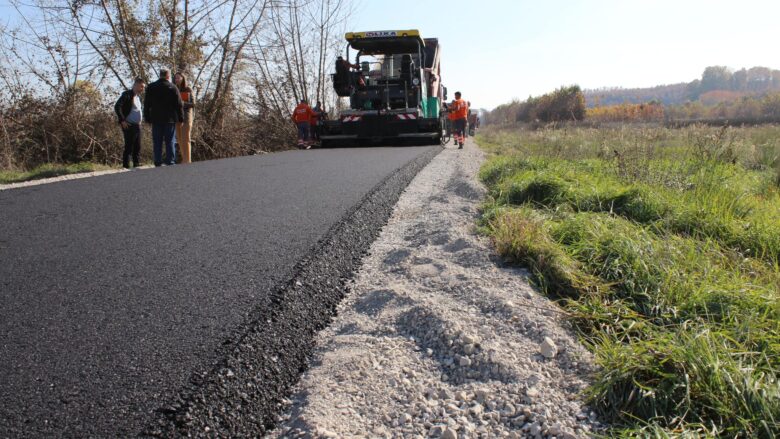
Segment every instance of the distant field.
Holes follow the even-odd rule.
[[[780,434],[780,250],[780,127],[721,128],[695,126],[677,129],[625,126],[609,128],[572,128],[531,130],[486,128],[478,137],[479,144],[493,156],[482,168],[480,177],[489,189],[489,198],[484,207],[482,227],[493,239],[499,253],[534,273],[537,285],[569,312],[586,345],[596,354],[601,369],[588,393],[593,405],[616,426],[615,435],[668,437],[677,435],[769,438]]]

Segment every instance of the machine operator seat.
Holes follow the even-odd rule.
[[[411,55],[407,54],[402,55],[401,70],[401,78],[405,81],[411,85],[413,77],[414,66]]]
[[[349,69],[343,60],[336,60],[336,72],[333,76],[333,83],[337,95],[341,97],[350,96],[353,88],[353,83]]]
[[[406,94],[402,93],[400,97],[400,107],[407,107],[411,105],[414,106],[418,99],[417,95],[419,92],[414,84],[414,80],[416,69],[411,55],[407,54],[403,54],[401,62],[401,70],[402,92],[406,91]],[[407,85],[404,87],[404,83]]]

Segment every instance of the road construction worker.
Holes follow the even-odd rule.
[[[303,98],[293,111],[292,116],[293,121],[296,123],[298,131],[298,148],[310,149],[309,140],[311,125],[311,121],[313,117],[313,110]]]
[[[475,136],[478,125],[478,112],[471,109],[471,102],[468,102],[468,127],[467,131],[469,136]]]
[[[312,141],[316,142],[320,140],[321,125],[324,119],[324,111],[320,101],[317,101],[316,105],[312,110],[312,117],[310,123],[310,137]]]
[[[356,79],[357,89],[360,90],[365,90],[367,86],[365,79],[362,73],[357,71],[356,75]]]
[[[347,96],[354,90],[354,76],[356,73],[352,71],[360,68],[357,64],[352,64],[340,56],[339,56],[335,63],[336,74],[334,75],[333,80],[334,86],[337,92],[341,96]]]
[[[466,124],[466,128],[464,131],[464,137],[467,138],[472,135],[471,134],[471,117],[472,113],[471,108],[471,102],[467,100],[467,113]]]
[[[357,64],[353,64],[343,58],[344,57],[339,56],[337,58],[336,67],[337,71],[342,70],[347,71],[351,69],[359,70],[361,65]]]
[[[452,122],[455,142],[459,149],[463,148],[465,141],[465,134],[468,112],[468,104],[463,100],[460,92],[455,92],[455,99],[449,106],[449,118]]]

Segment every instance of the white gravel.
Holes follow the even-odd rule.
[[[554,305],[530,288],[525,271],[500,265],[488,240],[475,234],[475,221],[484,190],[475,178],[484,155],[470,141],[464,150],[447,149],[437,156],[412,182],[396,206],[394,214],[371,249],[333,323],[320,333],[311,368],[303,375],[277,429],[268,437],[438,437],[445,438],[586,437],[601,427],[584,403],[580,395],[593,368],[591,356],[579,345]]]

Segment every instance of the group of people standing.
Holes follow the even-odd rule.
[[[327,113],[322,107],[321,103],[318,101],[313,109],[310,107],[306,99],[302,99],[292,112],[292,121],[296,124],[298,133],[298,148],[310,149],[313,142],[319,141],[322,124],[327,118]]]
[[[182,73],[176,73],[172,83],[169,69],[161,69],[158,80],[147,86],[143,78],[136,78],[132,87],[121,94],[115,105],[114,109],[123,132],[124,148],[122,159],[123,167],[129,168],[131,158],[134,167],[139,167],[140,161],[142,122],[151,123],[154,164],[156,167],[175,164],[177,147],[181,154],[181,163],[191,163],[191,135],[193,123],[193,110],[195,106],[195,96],[188,84],[186,76]],[[165,154],[163,157],[163,144],[165,148]]]

